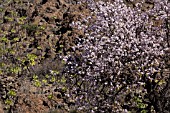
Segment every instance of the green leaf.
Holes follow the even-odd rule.
[[[37,75],[33,75],[33,80],[37,80],[38,78],[38,76]]]
[[[16,30],[15,29],[11,29],[12,34],[13,33],[16,33]]]
[[[0,69],[0,75],[4,74],[3,73],[2,69],[1,71]]]
[[[146,108],[147,106],[147,104],[142,103],[138,103],[138,108]]]
[[[41,87],[41,82],[39,80],[35,80],[34,83],[35,86],[37,87]]]
[[[0,12],[3,12],[3,10],[4,9],[0,8]]]
[[[148,111],[146,110],[142,110],[141,113],[148,113]]]
[[[8,93],[9,96],[16,96],[16,92],[14,90],[10,90]]]
[[[45,26],[39,26],[40,31],[41,30],[45,30]]]
[[[63,76],[61,80],[61,83],[66,83],[66,78]]]
[[[33,60],[34,60],[38,57],[34,54],[27,54],[27,58],[32,61]]]
[[[30,63],[31,66],[32,64],[32,66],[36,64],[35,59],[37,59],[37,56],[33,54],[27,54],[27,57]]]
[[[60,48],[63,48],[64,46],[65,45],[60,45]]]
[[[13,101],[9,99],[6,99],[5,102],[5,104],[10,105],[14,104],[13,103]]]
[[[50,93],[47,97],[48,99],[52,99],[53,97],[52,93],[51,95]]]
[[[164,80],[160,80],[158,84],[159,85],[165,84],[167,82]]]
[[[67,88],[66,87],[62,87],[62,92],[66,92],[67,90]]]
[[[50,82],[55,82],[56,80],[54,76],[52,76],[50,80]]]
[[[48,80],[49,76],[47,73],[45,76]]]
[[[16,74],[20,72],[21,72],[21,68],[19,67],[12,67],[14,68],[10,68],[10,70],[11,72]]]
[[[3,42],[8,42],[9,41],[6,37],[2,37],[1,40]]]
[[[41,81],[46,84],[48,82],[46,81],[48,80],[44,79]]]
[[[16,37],[12,40],[16,41],[19,41],[19,37]]]

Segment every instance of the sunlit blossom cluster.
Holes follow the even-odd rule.
[[[162,1],[162,3],[156,2],[154,8],[144,12],[140,10],[140,7],[132,8],[126,6],[123,2],[123,0],[118,0],[113,3],[105,2],[100,1],[96,3],[89,0],[89,6],[93,12],[92,13],[96,15],[96,21],[90,25],[88,27],[84,25],[80,25],[82,29],[84,29],[86,33],[86,38],[83,44],[78,45],[77,48],[81,48],[85,51],[82,57],[89,60],[95,64],[102,72],[104,67],[109,62],[111,62],[110,68],[118,65],[119,69],[117,72],[118,73],[124,65],[126,65],[130,63],[135,64],[136,68],[143,67],[147,65],[152,65],[156,64],[158,66],[162,62],[157,62],[162,55],[164,55],[164,49],[167,48],[167,44],[165,41],[167,37],[166,34],[165,24],[164,23],[167,18],[167,13],[168,9],[167,5],[167,1]],[[148,68],[144,71],[152,70],[152,66],[148,66]],[[155,25],[157,21],[162,23],[159,25]],[[92,73],[89,73],[89,75],[93,75],[94,70],[91,70]],[[152,15],[155,20],[150,19]],[[142,72],[143,70],[139,69],[138,71]],[[116,63],[118,60],[119,64]],[[128,59],[128,61],[123,61]],[[108,71],[113,71],[109,69]]]
[[[163,68],[164,64],[162,59],[165,54],[165,50],[168,48],[166,31],[167,32],[165,20],[168,19],[169,5],[170,5],[167,0],[158,1],[154,1],[154,7],[143,11],[142,8],[142,3],[144,3],[144,0],[136,4],[136,7],[132,8],[127,6],[122,0],[116,0],[113,3],[100,1],[96,2],[92,0],[86,0],[83,2],[87,2],[92,14],[96,16],[96,20],[88,26],[80,22],[76,22],[72,23],[72,26],[78,26],[78,28],[84,30],[86,37],[82,37],[83,43],[76,44],[78,45],[72,48],[78,49],[83,51],[81,56],[83,61],[80,67],[84,69],[78,70],[80,64],[75,66],[73,60],[69,63],[72,64],[72,71],[75,71],[79,74],[85,74],[85,80],[89,80],[96,77],[100,78],[102,74],[108,74],[111,79],[120,75],[121,75],[127,71],[125,70],[129,70],[135,75],[134,80],[140,81],[140,76],[145,74],[150,76],[154,73],[159,71]],[[116,86],[110,83],[110,90],[116,90],[117,87],[121,87],[122,83],[126,83],[126,81],[122,82],[117,81]],[[89,87],[93,87],[98,83],[94,80]],[[93,95],[92,101],[98,98]],[[136,82],[142,85],[142,82]],[[94,93],[98,91],[93,89]],[[86,20],[92,17],[88,17]],[[101,79],[96,81],[102,81]],[[105,84],[108,84],[106,80]],[[122,111],[116,111],[119,112],[124,112]],[[153,77],[149,77],[150,79]]]

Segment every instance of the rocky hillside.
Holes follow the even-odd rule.
[[[66,62],[63,60],[63,56],[77,54],[72,48],[76,43],[79,37],[83,37],[84,33],[83,31],[71,26],[72,22],[82,19],[89,15],[89,11],[86,8],[86,4],[80,4],[76,1],[68,0],[37,0],[33,1],[29,0],[13,0],[9,1],[0,1],[0,15],[0,47],[1,45],[0,53],[1,57],[0,58],[0,84],[1,102],[2,104],[1,109],[4,109],[4,112],[27,113],[37,113],[48,112],[55,109],[62,109],[66,112],[70,109],[68,105],[71,103],[71,99],[67,99],[64,94],[67,90],[65,86],[66,81],[64,76],[62,76],[62,71],[64,66]]]
[[[0,113],[91,113],[150,113],[166,113],[170,112],[169,106],[170,96],[169,92],[170,86],[169,69],[170,63],[169,50],[170,44],[169,40],[170,30],[170,4],[168,0],[115,0],[7,0],[5,1],[0,1],[0,103]]]

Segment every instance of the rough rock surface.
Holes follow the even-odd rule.
[[[0,1],[0,98],[1,102],[0,107],[0,112],[15,113],[76,113],[101,112],[112,113],[145,112],[159,113],[170,112],[169,105],[170,105],[169,94],[170,85],[169,72],[169,51],[170,19],[169,15],[170,9],[170,4],[168,0],[90,0],[12,0],[10,1]]]
[[[56,109],[60,112],[69,112],[68,104],[69,102],[64,95],[62,90],[65,84],[57,84],[61,81],[59,76],[58,80],[56,77],[48,77],[44,78],[44,76],[50,74],[50,70],[58,73],[62,72],[63,67],[64,63],[62,63],[62,57],[66,55],[76,53],[72,48],[76,43],[76,41],[79,37],[83,37],[84,33],[83,31],[69,25],[74,21],[80,20],[85,17],[89,15],[89,11],[86,8],[86,4],[80,4],[75,0],[34,0],[36,1],[28,0],[30,1],[22,0],[13,0],[15,1],[6,2],[0,1],[1,15],[0,14],[1,22],[0,28],[1,44],[1,56],[0,60],[1,66],[1,70],[5,69],[7,70],[0,73],[0,92],[1,98],[3,103],[2,105],[5,111],[5,112],[24,113],[40,113],[52,111]],[[35,80],[34,75],[38,76],[38,79]],[[7,37],[3,41],[3,37]],[[6,52],[4,50],[9,48]]]

